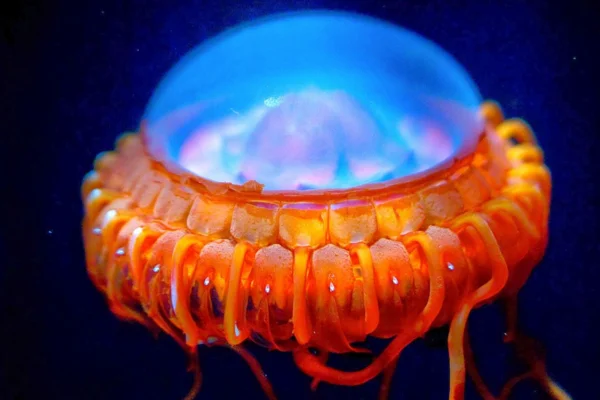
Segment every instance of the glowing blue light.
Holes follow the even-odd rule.
[[[345,13],[321,12],[305,12],[276,16],[231,30],[192,51],[167,75],[154,94],[144,117],[147,129],[148,146],[154,155],[208,179],[241,184],[252,179],[264,184],[266,189],[306,189],[345,188],[407,176],[433,167],[447,160],[482,131],[483,125],[476,111],[481,101],[478,91],[468,75],[453,58],[431,42],[411,32],[374,19]]]

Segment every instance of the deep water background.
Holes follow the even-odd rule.
[[[181,399],[192,385],[181,350],[165,335],[156,340],[142,327],[116,320],[86,276],[80,229],[82,209],[79,193],[81,178],[91,168],[95,154],[112,148],[116,135],[135,127],[156,84],[169,67],[197,43],[234,24],[279,11],[313,8],[335,8],[365,13],[408,27],[435,41],[456,57],[470,72],[484,96],[499,100],[509,117],[524,117],[534,127],[552,170],[554,182],[550,245],[546,256],[521,293],[521,319],[524,330],[541,341],[547,349],[549,373],[576,399],[598,399],[600,305],[599,230],[598,159],[600,141],[597,120],[598,16],[591,2],[571,1],[237,1],[20,1],[7,1],[0,6],[1,137],[0,156],[3,178],[1,186],[0,313],[0,399]],[[391,392],[393,399],[447,399],[448,369],[443,335],[411,345],[401,357]],[[378,381],[350,389],[322,385],[315,394],[309,390],[309,379],[296,369],[289,355],[253,348],[281,399],[376,399]],[[204,376],[201,399],[263,399],[260,387],[244,362],[232,352],[224,349],[200,350]],[[509,348],[501,344],[503,324],[497,305],[475,311],[470,327],[481,372],[495,392],[519,368]],[[514,392],[514,399],[544,399],[536,384],[522,384]],[[337,363],[352,369],[365,361],[359,359]],[[466,398],[477,398],[469,385]]]

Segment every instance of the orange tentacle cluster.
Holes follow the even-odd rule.
[[[395,362],[403,348],[433,327],[449,324],[450,399],[462,398],[470,349],[466,340],[466,326],[470,310],[501,295],[515,296],[543,254],[547,244],[551,178],[531,130],[520,120],[505,121],[495,103],[485,103],[481,109],[489,127],[473,153],[457,159],[451,167],[416,180],[378,187],[319,193],[262,193],[260,185],[211,184],[200,178],[177,173],[148,156],[141,135],[129,134],[119,139],[115,151],[98,156],[93,170],[84,180],[82,191],[85,206],[84,237],[89,275],[99,289],[105,293],[114,314],[165,331],[193,354],[198,343],[232,345],[257,372],[261,369],[239,345],[249,339],[280,351],[293,351],[296,364],[317,381],[356,386],[386,372],[382,393],[387,393]],[[369,336],[393,339],[384,352],[362,371],[344,372],[326,366],[326,353],[367,351],[355,346]],[[271,398],[275,395],[261,372],[261,384]],[[308,347],[318,348],[322,355],[312,355]]]

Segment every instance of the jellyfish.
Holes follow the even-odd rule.
[[[251,341],[273,350],[289,352],[300,370],[314,379],[312,384],[360,385],[383,374],[381,397],[385,399],[401,350],[433,329],[448,325],[449,399],[462,399],[468,374],[484,398],[496,398],[477,373],[467,333],[467,323],[472,309],[497,300],[507,305],[507,341],[514,343],[531,370],[509,382],[498,398],[505,398],[517,382],[534,377],[556,400],[570,398],[548,375],[539,354],[532,351],[532,340],[519,332],[516,322],[516,296],[547,249],[551,177],[532,129],[523,120],[505,119],[498,103],[484,102],[475,84],[460,64],[435,44],[410,31],[373,18],[345,13],[320,11],[278,15],[238,26],[193,49],[166,75],[151,98],[137,131],[120,136],[113,151],[100,154],[81,186],[85,210],[83,229],[87,271],[115,314],[171,336],[188,352],[197,381],[188,398],[193,398],[199,390],[200,372],[196,359],[198,345],[230,347],[248,362],[269,398],[276,398],[272,386],[244,344]],[[363,342],[369,337],[389,339],[389,345],[362,370],[349,372],[327,366],[328,354],[369,353]]]

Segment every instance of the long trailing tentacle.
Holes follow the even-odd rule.
[[[183,400],[192,400],[196,398],[201,388],[203,379],[200,364],[198,353],[196,348],[194,347],[193,351],[190,352],[190,365],[189,369],[193,372],[194,379],[193,384],[187,395],[185,396]]]
[[[456,219],[454,228],[458,231],[462,230],[466,226],[473,226],[483,242],[489,258],[492,270],[492,276],[489,281],[467,297],[451,321],[448,339],[448,344],[450,363],[450,391],[449,396],[450,400],[464,398],[465,372],[464,341],[464,335],[469,315],[472,309],[478,304],[498,294],[506,285],[508,278],[508,269],[497,242],[490,228],[481,215],[472,213],[464,215]]]
[[[256,377],[260,384],[265,394],[269,400],[277,400],[271,385],[267,377],[259,363],[253,355],[241,346],[226,346],[233,350],[241,356],[247,363]]]
[[[469,334],[467,328],[464,333],[464,354],[467,372],[477,391],[484,400],[494,400],[495,398],[481,376],[477,368],[473,351],[471,346]]]
[[[517,295],[504,299],[505,314],[507,326],[507,333],[505,337],[505,342],[514,344],[518,357],[528,366],[529,370],[524,373],[509,380],[502,389],[499,400],[507,400],[512,390],[517,384],[526,379],[533,379],[537,381],[551,397],[557,400],[572,400],[571,396],[548,375],[545,357],[543,349],[540,343],[536,340],[526,335],[518,330]]]
[[[394,359],[388,366],[386,366],[383,372],[383,376],[378,398],[380,400],[386,400],[389,398],[389,394],[394,373],[398,362],[398,358]]]

